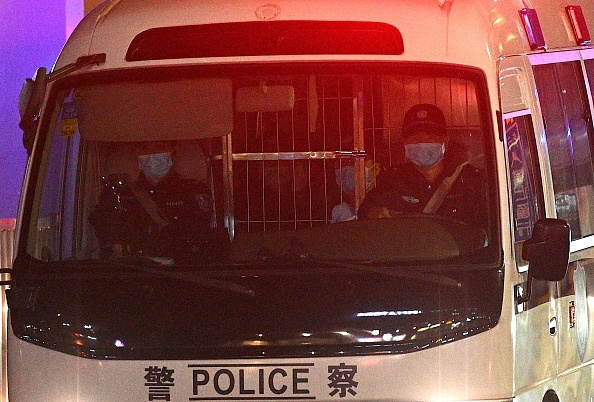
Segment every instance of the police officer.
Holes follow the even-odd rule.
[[[91,221],[95,228],[104,253],[108,255],[122,255],[139,253],[156,257],[175,257],[186,256],[196,251],[209,233],[213,209],[209,188],[206,183],[195,180],[182,178],[173,168],[175,156],[175,143],[170,141],[150,141],[136,144],[134,152],[138,160],[139,176],[136,182],[130,184],[128,188],[118,188],[117,194],[113,193],[114,186],[106,186],[99,204],[91,216]],[[114,195],[119,204],[114,203]]]
[[[486,209],[486,195],[482,171],[468,163],[466,152],[449,140],[444,114],[437,106],[430,104],[417,104],[407,111],[404,118],[402,131],[405,151],[406,163],[388,169],[379,174],[376,187],[367,194],[358,211],[358,219],[395,217],[403,213],[429,213],[447,217],[483,228],[487,218]]]

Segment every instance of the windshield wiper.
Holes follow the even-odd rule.
[[[381,266],[371,265],[365,261],[358,262],[348,261],[343,261],[330,259],[306,257],[302,261],[325,264],[356,271],[376,274],[398,278],[420,280],[441,285],[451,286],[457,288],[462,288],[465,284],[456,279],[451,278],[443,273],[436,273],[420,272],[419,268],[412,272],[402,270],[402,266],[397,269],[387,269],[394,267],[387,264]]]
[[[196,276],[183,272],[173,271],[166,268],[170,265],[160,263],[151,258],[145,257],[123,257],[115,259],[106,259],[90,260],[87,262],[100,263],[105,263],[116,266],[163,277],[177,279],[207,287],[225,290],[245,295],[252,297],[255,296],[255,291],[245,286],[233,282],[201,276]]]
[[[304,242],[293,237],[290,241],[290,255],[293,261],[301,261],[311,263],[317,263],[335,266],[352,270],[371,273],[400,278],[419,280],[459,288],[463,288],[463,283],[457,280],[442,274],[415,271],[415,272],[404,271],[401,269],[386,269],[393,266],[388,262],[378,265],[371,260],[359,260],[355,261],[351,260],[322,258],[310,255],[307,251]]]

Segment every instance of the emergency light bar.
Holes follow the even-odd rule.
[[[565,8],[569,19],[571,23],[573,30],[576,42],[579,45],[585,45],[590,43],[591,39],[587,25],[581,6],[577,5],[570,5]]]
[[[546,49],[545,41],[541,26],[535,9],[525,8],[519,11],[527,36],[530,46],[531,50],[535,50]]]

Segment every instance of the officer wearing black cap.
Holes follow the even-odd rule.
[[[447,124],[443,113],[437,106],[430,104],[417,104],[406,112],[403,122],[402,132],[406,158],[407,162],[384,171],[377,177],[376,187],[367,194],[358,211],[358,219],[373,218],[386,218],[395,217],[402,213],[430,213],[448,217],[484,228],[484,223],[487,218],[486,209],[486,192],[482,172],[468,163],[467,153],[462,151],[458,145],[450,142],[447,131]]]

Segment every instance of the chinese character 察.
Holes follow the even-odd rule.
[[[334,389],[330,392],[330,396],[334,396],[337,394],[342,398],[347,396],[347,392],[351,395],[356,395],[357,393],[353,388],[358,387],[358,382],[354,380],[354,378],[357,372],[357,365],[348,365],[341,363],[337,366],[329,366],[328,369],[330,383],[328,385],[329,387]]]

